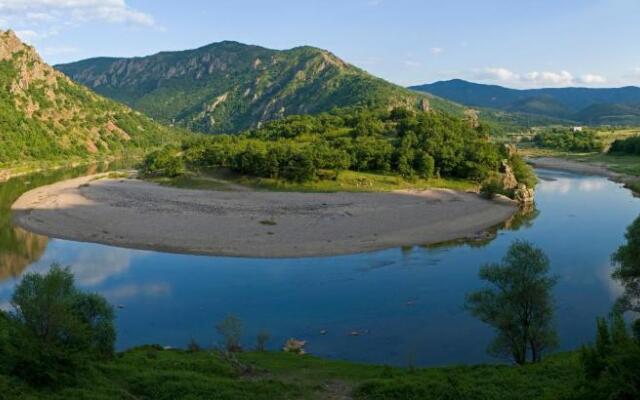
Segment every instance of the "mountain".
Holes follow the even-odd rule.
[[[208,133],[235,132],[255,126],[262,122],[293,114],[319,113],[337,107],[364,105],[385,107],[406,106],[422,109],[436,108],[462,115],[464,107],[424,94],[420,94],[382,80],[342,60],[326,50],[310,47],[300,47],[281,51],[229,41],[223,41],[192,50],[159,53],[151,56],[131,58],[97,58],[56,66],[58,70],[103,95],[122,102],[161,121]]]
[[[492,108],[510,112],[517,112],[563,119],[582,123],[595,124],[640,124],[640,88],[632,86],[617,88],[551,88],[520,90],[507,88],[495,85],[489,85],[474,83],[458,79],[411,87],[412,90],[430,93],[468,106]]]
[[[45,63],[33,48],[25,44],[11,31],[0,32],[0,136],[2,144],[0,148],[0,164],[31,159],[57,159],[72,156],[113,153],[134,146],[145,147],[160,143],[172,134],[171,130],[158,124],[125,106],[97,95],[88,89],[74,82]]]

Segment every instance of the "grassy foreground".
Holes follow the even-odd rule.
[[[571,391],[580,379],[577,353],[564,353],[551,356],[540,363],[521,367],[498,365],[459,366],[438,368],[413,369],[366,365],[340,361],[329,361],[310,356],[301,356],[288,353],[262,352],[241,353],[236,356],[225,356],[221,353],[209,351],[191,352],[176,350],[163,350],[159,347],[147,346],[130,350],[120,354],[113,361],[93,364],[86,369],[76,386],[58,389],[33,389],[16,379],[0,375],[0,398],[7,399],[154,399],[160,400],[189,399],[435,399],[559,399]]]

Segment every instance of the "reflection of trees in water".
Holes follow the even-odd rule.
[[[519,212],[513,215],[509,220],[505,222],[502,228],[504,229],[516,231],[524,227],[526,228],[530,227],[535,219],[541,212],[536,208],[535,203],[530,203],[528,204],[523,204],[520,208]]]
[[[518,212],[502,224],[495,226],[475,235],[474,237],[470,237],[421,246],[427,249],[442,249],[456,247],[462,245],[467,245],[474,248],[480,248],[489,245],[493,240],[497,238],[497,235],[500,230],[509,230],[516,231],[522,228],[530,227],[535,219],[539,215],[539,211],[535,206],[535,202],[521,206]]]
[[[32,233],[13,225],[11,219],[11,206],[20,195],[37,187],[63,180],[89,174],[93,174],[105,171],[111,167],[107,164],[94,164],[94,165],[43,172],[13,178],[5,182],[0,183],[0,281],[19,276],[32,263],[38,260],[45,252],[48,241],[47,237]]]
[[[35,234],[18,227],[14,227],[12,232],[15,245],[10,250],[4,249],[0,250],[0,281],[20,276],[27,266],[34,262],[38,261],[45,251],[48,241],[48,237]]]

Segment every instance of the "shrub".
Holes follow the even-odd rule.
[[[518,155],[513,155],[510,160],[510,164],[515,177],[518,182],[523,184],[530,188],[534,188],[538,181],[538,180],[536,175],[532,168]]]
[[[78,374],[89,360],[111,357],[114,353],[115,331],[113,324],[114,313],[112,307],[99,295],[82,293],[75,286],[73,275],[68,269],[54,264],[46,275],[42,276],[34,273],[26,274],[14,293],[11,303],[14,309],[8,316],[10,334],[7,343],[7,361],[10,371],[15,375],[35,385],[55,385],[75,380]]]
[[[219,335],[223,336],[223,345],[227,352],[238,352],[243,351],[240,342],[243,329],[242,321],[237,317],[233,315],[228,315],[226,318],[216,325],[216,329]]]
[[[480,188],[480,192],[482,196],[488,199],[492,199],[496,197],[496,195],[501,194],[506,195],[507,192],[501,179],[496,176],[489,179],[482,183]]]
[[[628,333],[625,322],[621,314],[615,313],[608,323],[605,319],[597,319],[597,334],[595,344],[583,347],[581,351],[581,363],[584,379],[577,391],[574,398],[584,400],[623,400],[640,398],[640,343],[636,338],[632,338]]]
[[[146,156],[141,166],[141,172],[147,176],[159,176],[174,177],[182,175],[186,172],[185,162],[178,152],[177,148],[171,147],[167,147],[153,152]]]
[[[269,332],[265,331],[262,331],[257,334],[256,339],[256,350],[259,351],[265,351],[267,342],[270,340],[270,336]]]

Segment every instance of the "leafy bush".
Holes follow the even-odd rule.
[[[634,136],[628,138],[615,140],[610,146],[609,153],[617,154],[640,155],[640,136]]]
[[[497,194],[507,195],[507,191],[504,186],[503,182],[501,178],[497,176],[495,176],[483,182],[480,188],[480,194],[487,199],[491,199],[495,198]]]
[[[54,264],[46,275],[42,276],[34,273],[26,274],[14,293],[11,303],[15,309],[7,316],[8,337],[5,344],[6,358],[6,368],[13,374],[33,384],[50,386],[73,381],[89,360],[109,358],[114,354],[115,330],[113,324],[114,313],[112,307],[100,295],[81,293],[75,286],[73,276],[69,270]]]
[[[225,349],[230,352],[237,352],[242,351],[241,343],[240,342],[243,330],[243,325],[241,320],[237,317],[233,315],[228,315],[226,318],[216,325],[216,329],[219,335],[223,336],[223,344]]]
[[[518,182],[523,184],[530,188],[534,188],[538,181],[537,177],[533,169],[521,157],[517,155],[513,155],[510,160],[510,164],[515,177]]]
[[[182,175],[186,172],[186,168],[184,160],[180,155],[177,149],[171,146],[169,146],[160,150],[154,151],[146,156],[141,166],[141,172],[147,176],[161,176],[174,177]]]
[[[615,313],[608,324],[605,319],[598,319],[597,324],[596,344],[583,347],[581,354],[581,362],[584,378],[573,398],[587,400],[623,400],[640,398],[640,344],[639,337],[632,338],[629,334],[624,320],[621,314]]]

